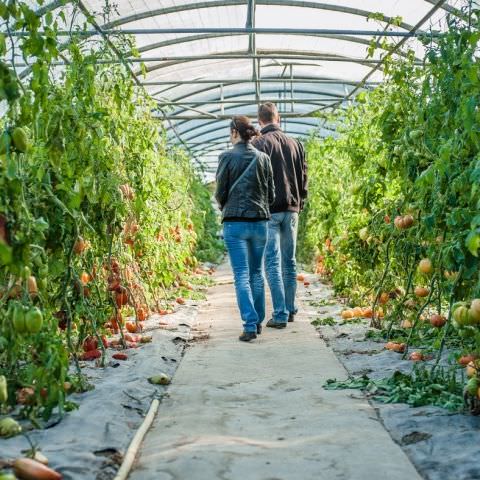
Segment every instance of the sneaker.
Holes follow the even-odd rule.
[[[240,341],[249,342],[252,340],[257,338],[257,334],[254,332],[244,332],[243,334],[239,336],[239,339]]]
[[[287,324],[288,323],[278,323],[273,321],[273,319],[271,319],[267,322],[266,326],[268,327],[280,329],[286,328]]]
[[[263,332],[262,331],[263,328],[261,324],[257,324],[257,335],[259,335]]]
[[[288,323],[289,322],[294,322],[295,316],[295,314],[293,313],[289,313]]]

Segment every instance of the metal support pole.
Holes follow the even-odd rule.
[[[180,115],[170,114],[165,117],[153,117],[159,120],[163,120],[164,118],[177,121],[178,120],[211,120],[211,117],[204,116],[198,115],[186,115],[182,114]],[[322,107],[313,111],[304,113],[300,113],[296,112],[292,114],[288,112],[282,115],[287,118],[317,118],[319,111],[326,107]],[[224,115],[217,115],[217,119],[222,120],[226,120],[231,119],[231,114],[226,114]],[[244,115],[251,118],[255,118],[256,112],[246,113]]]
[[[287,60],[308,60],[314,62],[338,62],[353,63],[367,65],[383,65],[384,61],[375,59],[369,59],[354,57],[344,57],[328,55],[321,55],[314,52],[305,52],[301,54],[282,52],[277,52],[273,54],[254,54],[245,53],[223,54],[200,55],[194,56],[184,56],[146,57],[140,58],[110,59],[91,61],[95,64],[114,64],[127,62],[132,63],[159,62],[165,62],[165,64],[158,64],[147,67],[145,71],[150,72],[165,67],[173,66],[179,63],[194,62],[204,60],[236,60],[253,59],[276,60],[280,59]],[[65,61],[50,62],[52,66],[63,66],[67,64]],[[29,63],[15,63],[15,66],[20,68],[31,67]],[[413,65],[423,65],[422,61],[414,61]]]
[[[258,72],[257,68],[258,64],[256,60],[257,51],[256,46],[256,40],[255,33],[249,33],[249,49],[248,51],[249,55],[252,59],[252,80],[254,84],[255,92],[255,99],[258,106],[259,103]],[[246,25],[246,29],[253,29],[255,26],[255,18],[256,4],[255,0],[248,0],[247,18]]]
[[[294,94],[293,77],[293,66],[294,65],[290,64],[290,96],[292,100],[294,98]],[[294,110],[294,107],[292,102],[291,107],[291,112],[295,111]]]
[[[226,79],[204,79],[184,80],[170,80],[148,81],[142,82],[143,86],[181,85],[200,84],[222,84],[226,86],[241,83],[250,83],[252,78]],[[357,82],[341,79],[306,77],[293,77],[290,81],[294,83],[304,83],[327,84],[337,84],[356,85]],[[284,79],[277,77],[274,78],[270,77],[262,77],[260,81],[267,83],[283,83]],[[365,86],[376,86],[382,83],[380,82],[366,82]]]
[[[228,99],[223,100],[221,99],[217,99],[194,101],[185,100],[177,101],[170,101],[165,99],[157,100],[160,106],[178,106],[182,107],[204,105],[219,105],[220,107],[231,104],[234,105],[245,105],[252,104],[254,100],[246,99]],[[280,97],[280,108],[282,108],[282,113],[287,111],[286,105],[293,104],[317,103],[326,104],[325,102],[330,102],[335,103],[338,101],[338,97],[332,97],[322,98],[318,97],[304,98],[292,98],[294,99],[287,98],[287,82],[284,82],[284,89],[279,91],[282,95]],[[263,102],[270,102],[274,103],[279,102],[279,98],[265,98]],[[200,112],[206,114],[207,112]]]
[[[223,116],[224,112],[224,93],[223,84],[221,84],[220,87],[220,97],[221,113]]]
[[[403,37],[407,38],[424,37],[430,38],[442,36],[443,32],[435,31],[428,32],[410,31],[362,30],[350,29],[311,29],[289,28],[256,28],[170,28],[118,29],[106,29],[102,30],[102,34],[109,35],[139,35],[176,34],[205,34],[209,33],[232,34],[278,34],[282,35],[286,34],[291,35],[351,35],[381,37]],[[84,30],[78,31],[60,30],[54,33],[58,36],[71,37],[87,37],[101,34],[96,30]],[[31,34],[27,31],[20,31],[11,31],[11,35],[17,37],[25,37]],[[49,32],[40,30],[37,35],[49,36]]]
[[[256,73],[257,77],[256,86],[255,84],[256,92],[257,106],[259,106],[262,100],[261,99],[261,60],[258,58],[259,59],[253,61],[256,61],[257,67],[257,71]]]

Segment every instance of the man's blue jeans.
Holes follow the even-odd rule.
[[[224,222],[224,239],[229,255],[234,275],[234,280],[238,305],[243,323],[245,332],[257,332],[257,325],[265,319],[265,303],[264,280],[262,268],[267,236],[267,222],[262,220],[257,222]]]
[[[288,211],[272,214],[271,219],[268,223],[268,237],[266,251],[265,264],[268,282],[271,292],[273,307],[273,313],[272,318],[275,323],[286,323],[290,313],[297,313],[295,302],[296,290],[297,286],[296,259],[296,249],[298,222],[298,213]]]

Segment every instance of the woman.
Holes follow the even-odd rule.
[[[259,134],[246,116],[234,116],[230,124],[230,138],[233,148],[220,155],[216,178],[217,182],[216,197],[222,212],[222,221],[224,225],[224,238],[233,270],[237,300],[245,330],[239,339],[248,342],[255,338],[261,333],[265,312],[265,299],[262,266],[267,237],[267,222],[270,217],[269,205],[274,202],[274,186],[272,169],[269,156],[255,149],[251,144],[251,140]]]

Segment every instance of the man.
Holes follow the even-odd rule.
[[[268,282],[270,287],[273,305],[273,314],[266,326],[274,328],[285,328],[288,322],[293,322],[297,309],[295,304],[296,286],[296,248],[298,221],[298,217],[307,196],[307,169],[304,148],[298,141],[289,137],[280,129],[280,116],[275,104],[269,102],[259,106],[258,115],[262,136],[253,140],[253,144],[256,148],[270,156],[273,172],[275,188],[275,202],[270,206],[271,219],[268,223],[268,237],[266,249],[265,263]]]

